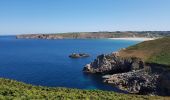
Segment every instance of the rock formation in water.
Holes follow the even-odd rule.
[[[143,69],[145,66],[144,67],[144,62],[139,58],[133,57],[123,58],[118,56],[118,53],[115,53],[106,55],[103,54],[98,56],[94,61],[94,62],[91,63],[86,65],[83,70],[84,72],[93,73],[101,73],[106,74],[111,73],[126,72],[132,71],[135,70]]]
[[[126,91],[130,93],[135,93],[144,95],[153,94],[157,94],[157,90],[158,90],[157,88],[159,76],[158,74],[148,74],[148,72],[142,69],[142,70],[133,71],[125,73],[116,74],[103,76],[104,80],[104,82],[118,87],[119,88]]]
[[[71,58],[79,58],[90,57],[90,55],[85,53],[78,53],[80,54],[76,53],[74,53],[68,56]]]
[[[159,76],[158,74],[154,74],[150,73],[150,67],[146,66],[144,62],[140,58],[132,57],[120,57],[118,53],[114,53],[112,54],[105,55],[103,54],[98,56],[92,63],[88,64],[84,67],[83,71],[87,73],[98,73],[106,75],[104,77],[103,75],[104,81],[104,82],[110,84],[114,86],[116,86],[121,89],[130,92],[128,93],[145,94],[157,94],[157,88]]]

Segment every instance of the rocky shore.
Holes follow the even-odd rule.
[[[152,72],[152,68],[150,66],[146,65],[144,61],[142,61],[142,59],[134,57],[121,57],[120,58],[119,53],[113,53],[111,54],[105,55],[103,54],[98,56],[92,63],[88,64],[84,67],[83,71],[87,73],[99,74],[103,74],[103,82],[117,87],[122,90],[126,91],[130,93],[146,95],[169,95],[170,87],[170,85],[168,85],[168,82],[170,82],[167,76],[165,77],[162,73]],[[162,85],[166,82],[166,86]],[[167,89],[166,93],[164,93],[165,91],[165,89]]]
[[[150,94],[151,95],[157,94],[157,86],[158,82],[157,81],[159,77],[159,75],[157,74],[150,74],[147,72],[143,70],[138,70],[136,71],[135,71],[124,73],[109,75],[103,76],[104,80],[104,82],[110,84],[114,86],[118,86],[117,87],[130,93],[134,93],[139,94],[146,95]]]

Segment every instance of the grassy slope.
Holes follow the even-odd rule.
[[[150,41],[143,42],[134,46],[132,46],[124,50],[122,50],[120,51],[120,55],[124,57],[129,56],[136,56],[144,59],[146,62],[150,63],[154,63],[166,65],[170,66],[170,37],[167,37],[163,38]]]
[[[63,100],[77,100],[75,99],[81,100],[85,99],[86,100],[123,100],[144,100],[142,99],[149,100],[166,100],[170,99],[169,97],[148,96],[130,95],[120,94],[112,92],[103,91],[95,90],[81,90],[75,89],[57,88],[49,88],[45,87],[35,86],[30,85],[15,81],[6,79],[1,79],[0,77],[0,100],[3,99],[12,99],[10,100],[17,99],[15,100],[26,99],[28,100],[33,99],[47,99],[52,100],[56,99]]]

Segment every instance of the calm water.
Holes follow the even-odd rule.
[[[67,40],[37,40],[15,39],[15,37],[4,36],[2,37],[1,35],[0,40],[0,77],[2,77],[16,80],[24,82],[31,84],[38,85],[54,87],[66,87],[71,88],[90,89],[94,89],[109,90],[120,91],[116,89],[103,83],[100,76],[83,74],[85,73],[82,72],[83,67],[88,63],[89,63],[95,59],[97,55],[104,53],[108,53],[119,50],[119,49],[138,43],[137,41],[130,41],[110,40],[106,39],[82,40],[84,39],[76,40],[69,39]],[[74,59],[69,58],[68,55],[75,52],[79,52],[88,53],[92,56],[90,58]]]

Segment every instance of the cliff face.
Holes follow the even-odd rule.
[[[159,75],[155,74],[150,74],[150,68],[147,66],[145,64],[140,58],[132,57],[127,57],[123,58],[119,56],[118,55],[117,53],[113,53],[113,54],[104,55],[99,55],[92,63],[88,64],[84,67],[83,71],[87,73],[98,73],[106,75],[104,77],[103,75],[104,81],[104,82],[112,85],[117,87],[130,93],[145,94],[156,94],[157,92],[157,86],[158,82],[157,81],[159,77]]]
[[[87,73],[99,74],[103,74],[103,82],[117,87],[122,90],[124,90],[130,93],[140,94],[145,95],[170,95],[170,87],[169,83],[170,81],[170,77],[168,73],[170,73],[170,72],[163,73],[161,72],[164,72],[163,69],[159,69],[155,70],[151,68],[157,67],[159,66],[154,65],[154,67],[150,66],[143,61],[142,60],[142,59],[134,57],[120,57],[117,53],[114,53],[106,55],[103,54],[98,56],[92,63],[88,64],[84,67],[83,71]]]
[[[158,73],[159,75],[159,77],[157,81],[158,83],[157,89],[158,89],[160,95],[170,95],[170,62],[170,37],[166,37],[162,38],[150,41],[143,42],[138,44],[125,49],[126,50],[122,50],[119,52],[121,57],[130,57],[135,56],[140,58],[144,60],[147,64],[147,65],[151,67],[152,71],[152,73]]]
[[[147,70],[143,69],[142,70],[132,71],[129,72],[116,74],[103,76],[104,80],[104,82],[114,86],[118,86],[117,87],[130,93],[133,93],[145,95],[152,94],[152,95],[157,94],[158,94],[158,80],[160,76],[158,75],[160,74],[149,74],[149,72]]]
[[[123,72],[127,72],[135,70],[143,69],[145,66],[144,67],[144,63],[141,59],[133,57],[124,58],[117,56],[118,55],[114,53],[112,54],[105,55],[103,54],[98,56],[92,63],[88,64],[84,67],[84,71],[86,72],[93,73],[100,73],[104,74],[113,73]]]

